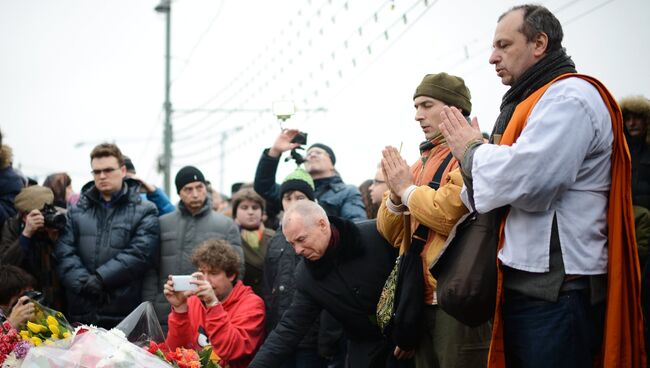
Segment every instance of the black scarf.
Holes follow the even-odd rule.
[[[337,263],[358,257],[363,254],[364,250],[360,242],[361,236],[357,227],[350,221],[338,217],[328,216],[333,234],[325,254],[319,260],[311,261],[304,259],[308,270],[315,279],[319,280],[328,275],[330,271],[336,267]]]
[[[513,84],[503,97],[500,109],[500,113],[495,122],[490,141],[492,144],[495,134],[502,135],[506,128],[517,105],[524,100],[531,94],[549,82],[562,74],[571,73],[576,73],[575,65],[570,56],[566,55],[564,47],[548,54],[532,66],[522,75],[520,79]]]

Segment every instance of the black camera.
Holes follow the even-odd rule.
[[[66,218],[64,213],[59,211],[54,205],[50,204],[45,204],[42,210],[40,211],[44,218],[44,223],[45,227],[48,227],[53,229],[62,230],[65,228],[66,222]]]
[[[28,290],[30,291],[25,291],[22,296],[26,296],[30,299],[36,301],[40,303],[43,303],[44,299],[43,293],[39,291],[33,290]],[[28,300],[23,303],[25,304],[29,302],[29,300]]]
[[[300,145],[306,145],[307,143],[307,137],[308,133],[300,131],[291,141],[291,143],[296,143]]]

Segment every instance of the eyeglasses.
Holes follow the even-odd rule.
[[[119,169],[117,168],[106,168],[104,169],[96,169],[91,171],[91,174],[95,176],[99,176],[103,173],[104,175],[108,175],[113,172]]]
[[[373,179],[373,183],[374,185],[383,184],[387,182],[383,180]]]

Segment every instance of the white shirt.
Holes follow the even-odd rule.
[[[497,256],[507,266],[528,272],[548,272],[551,231],[553,216],[557,215],[560,243],[566,274],[602,274],[607,272],[607,212],[611,170],[611,154],[613,138],[610,115],[598,91],[590,83],[578,78],[572,77],[555,82],[545,93],[533,109],[525,127],[513,146],[482,144],[475,150],[472,165],[475,208],[480,214],[505,205],[510,206],[505,228],[505,244]],[[462,196],[467,206],[467,194],[464,187]]]

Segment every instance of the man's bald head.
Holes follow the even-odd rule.
[[[301,255],[311,261],[319,260],[326,252],[331,236],[330,224],[324,209],[314,202],[310,201],[298,201],[285,212],[282,222],[283,233],[288,241],[294,248],[297,254]]]

